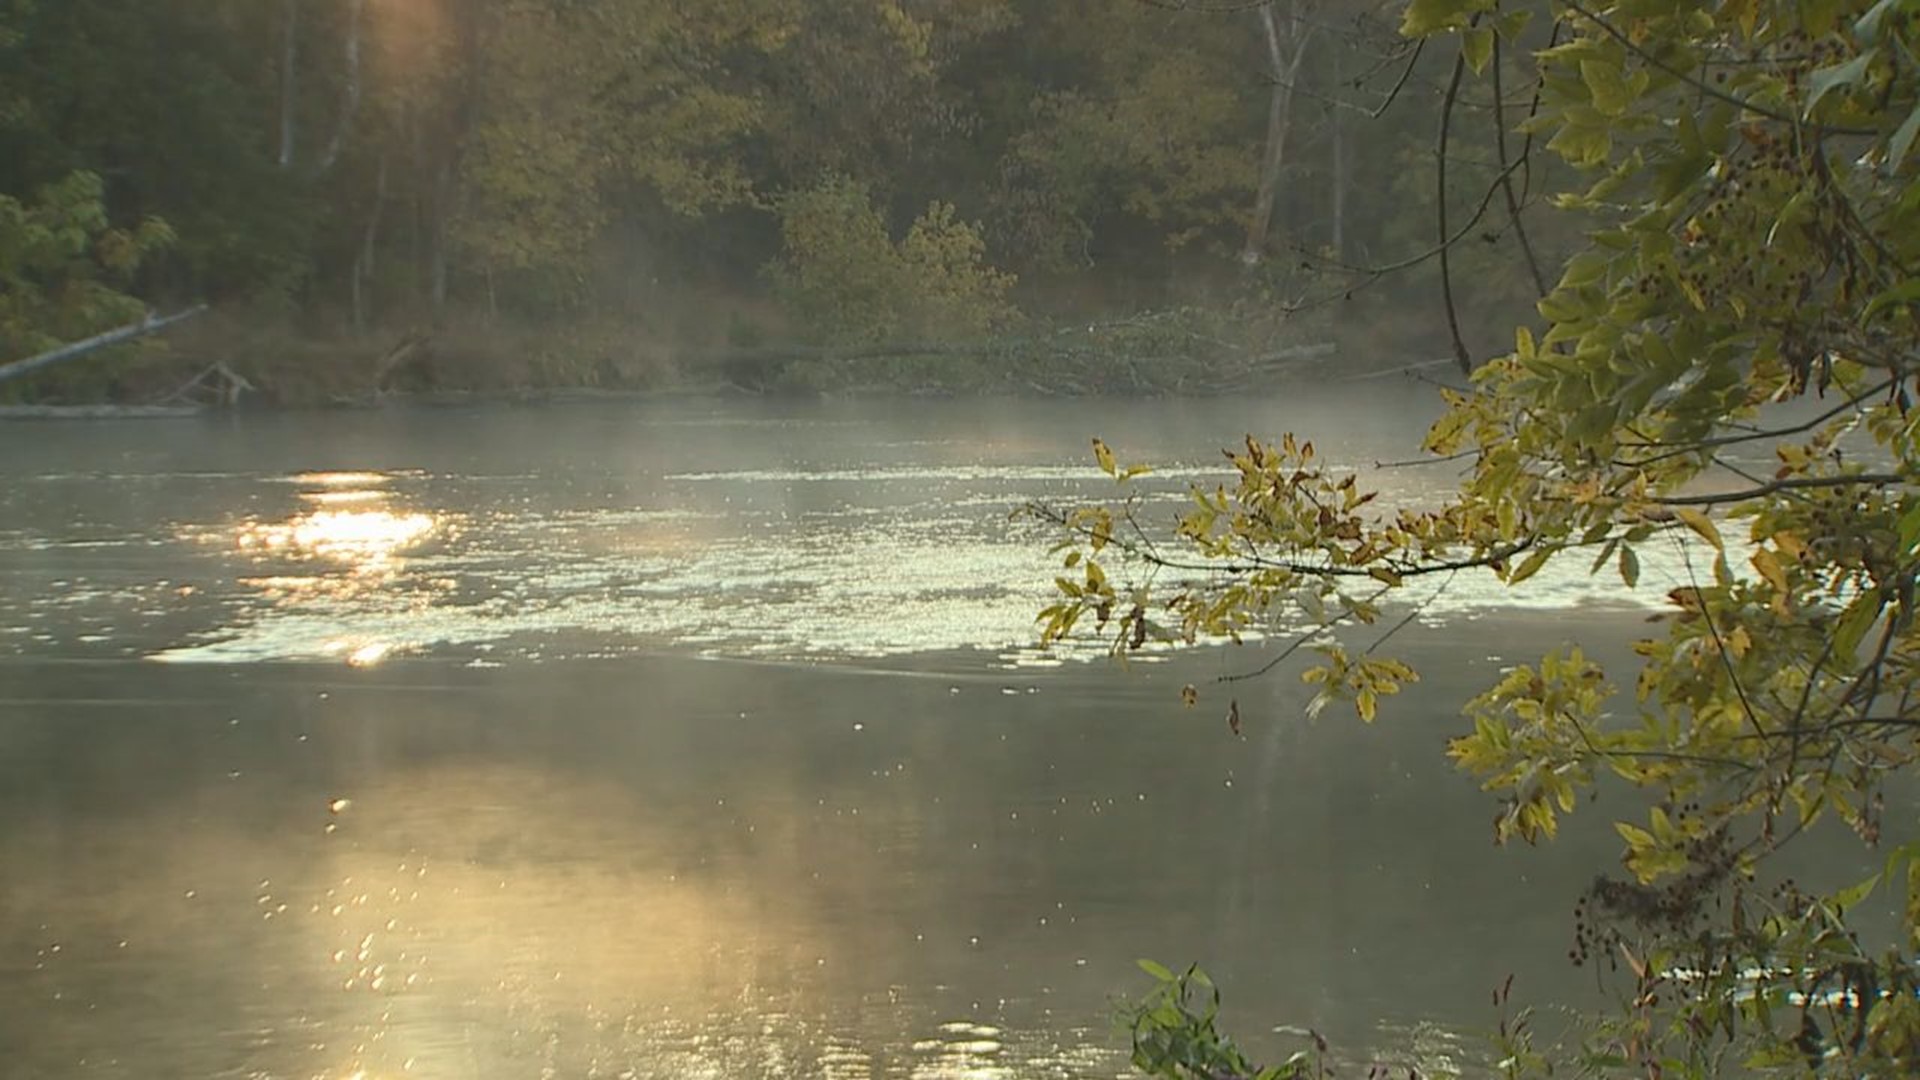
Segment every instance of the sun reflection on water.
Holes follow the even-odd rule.
[[[296,474],[289,478],[292,483],[331,488],[378,486],[386,484],[391,478],[384,473],[356,471],[315,471]]]
[[[229,544],[265,572],[236,579],[277,612],[312,611],[328,624],[311,647],[317,654],[367,668],[415,646],[413,642],[391,632],[394,628],[357,625],[355,617],[371,611],[419,613],[451,584],[441,577],[422,580],[410,573],[405,561],[424,541],[452,530],[447,517],[406,507],[388,486],[394,477],[385,474],[356,472],[307,472],[285,478],[302,487],[297,498],[311,506],[281,520],[250,519],[212,538]]]
[[[437,525],[434,516],[425,513],[378,510],[320,510],[281,523],[249,523],[241,528],[237,543],[242,550],[323,558],[350,564],[357,570],[377,569],[403,550],[430,535]]]
[[[389,494],[382,490],[363,490],[338,491],[330,490],[302,492],[300,497],[306,501],[323,505],[333,505],[377,502],[386,498]]]

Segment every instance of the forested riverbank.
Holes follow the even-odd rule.
[[[1270,376],[1271,358],[1336,343],[1341,371],[1377,370],[1446,353],[1433,249],[1434,125],[1446,71],[1396,34],[1396,13],[1367,3],[1293,3],[1216,13],[1110,0],[1061,5],[1030,0],[751,0],[698,7],[637,0],[583,6],[543,0],[106,0],[85,4],[11,0],[0,20],[0,362],[158,311],[210,302],[212,314],[151,341],[0,386],[9,401],[158,401],[216,362],[245,378],[261,400],[310,404],[396,392],[496,393],[546,389],[1119,393],[1233,393]],[[1531,284],[1519,244],[1494,221],[1475,226],[1494,163],[1451,161],[1457,217],[1485,235],[1453,252],[1456,303],[1491,328],[1526,310]]]

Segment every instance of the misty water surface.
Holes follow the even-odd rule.
[[[1685,564],[1650,554],[1641,598],[1573,573],[1546,583],[1524,611],[1463,576],[1405,638],[1427,679],[1373,728],[1333,715],[1307,724],[1291,673],[1224,688],[1210,680],[1259,665],[1259,647],[1207,649],[1123,670],[1084,655],[1040,656],[1030,645],[1052,571],[1043,532],[1007,517],[1023,500],[1103,495],[1113,487],[1087,460],[1090,434],[1160,467],[1147,510],[1170,514],[1185,483],[1216,474],[1219,445],[1295,427],[1402,499],[1431,494],[1450,473],[1370,466],[1411,454],[1430,414],[1402,387],[1360,384],[1282,401],[1174,403],[714,402],[388,410],[0,428],[0,1042],[10,1077],[1120,1076],[1126,1068],[1109,1001],[1142,988],[1135,957],[1207,963],[1229,987],[1234,1025],[1264,1051],[1286,1046],[1275,1025],[1317,1026],[1353,1061],[1476,1061],[1495,1018],[1485,995],[1510,972],[1544,1001],[1585,1001],[1593,982],[1562,963],[1574,894],[1613,851],[1602,827],[1540,852],[1498,852],[1488,843],[1493,806],[1440,757],[1461,700],[1497,669],[1571,634],[1625,641],[1637,603],[1685,579]],[[1222,717],[1230,693],[1248,722],[1237,738]],[[1177,705],[1188,680],[1207,692],[1199,710]]]

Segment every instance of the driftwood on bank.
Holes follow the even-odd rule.
[[[242,395],[257,390],[247,378],[232,370],[224,361],[217,361],[201,371],[162,400],[160,407],[175,407],[196,408],[206,405],[233,406],[238,404]]]
[[[141,321],[45,352],[0,366],[0,382],[8,381],[48,366],[138,338],[198,315],[209,309],[203,304],[170,316],[160,317],[150,313]]]
[[[429,335],[419,332],[413,332],[406,335],[383,356],[376,366],[373,382],[373,390],[376,396],[384,392],[388,380],[396,370],[426,350],[431,340]]]
[[[128,405],[99,404],[95,405],[0,405],[0,420],[37,420],[167,419],[181,418],[199,415],[205,410],[199,405]]]

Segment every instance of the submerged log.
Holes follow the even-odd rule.
[[[198,315],[209,309],[205,304],[162,318],[150,313],[141,321],[45,352],[0,366],[0,383],[42,368],[138,338]]]

